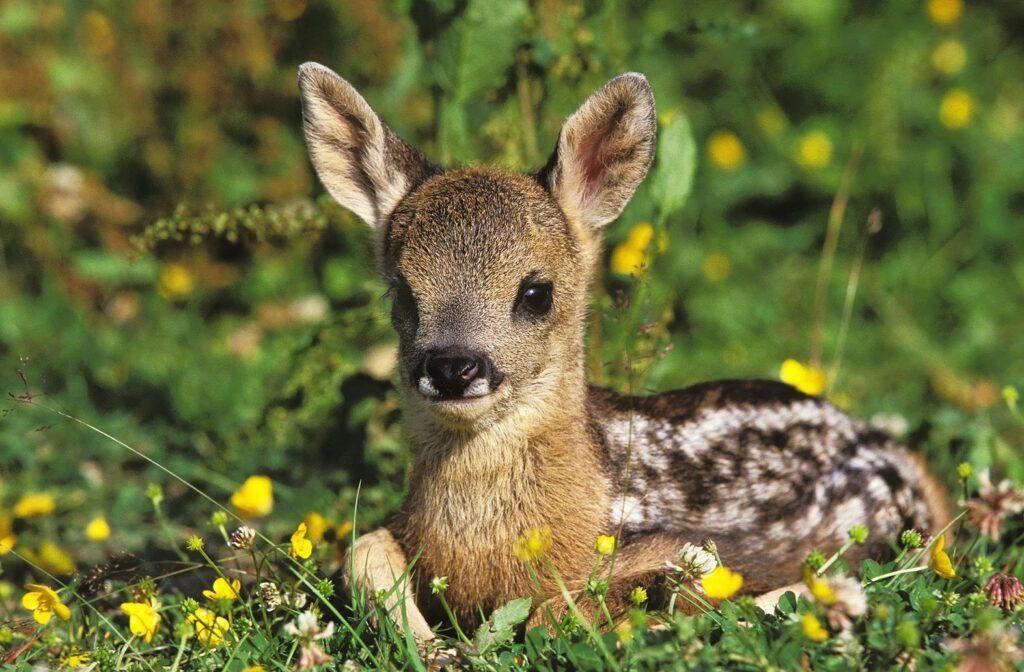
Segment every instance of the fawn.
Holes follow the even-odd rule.
[[[657,136],[653,93],[643,74],[625,73],[604,84],[565,122],[549,162],[535,174],[524,175],[493,168],[442,170],[394,134],[349,83],[324,66],[308,62],[299,69],[305,135],[314,168],[331,196],[371,226],[392,300],[392,320],[399,337],[399,372],[405,400],[405,424],[414,457],[407,499],[387,526],[358,538],[350,550],[351,588],[387,592],[392,615],[423,642],[434,637],[429,624],[441,613],[426,584],[433,575],[450,578],[446,597],[457,618],[469,620],[516,597],[532,596],[538,614],[564,613],[565,603],[547,572],[532,578],[512,547],[526,529],[550,529],[551,545],[546,558],[571,589],[580,589],[595,564],[595,538],[613,533],[620,543],[606,603],[613,610],[626,605],[631,588],[645,585],[656,595],[667,564],[682,544],[713,537],[723,562],[746,575],[745,591],[770,597],[799,580],[802,561],[812,548],[833,553],[855,523],[869,526],[870,540],[845,557],[852,562],[887,551],[886,540],[910,526],[932,531],[948,518],[943,491],[916,457],[889,437],[820,400],[771,381],[725,380],[649,397],[628,397],[588,385],[583,365],[588,282],[600,260],[601,229],[620,214],[651,166]]]

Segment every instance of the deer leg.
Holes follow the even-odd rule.
[[[385,594],[384,605],[391,618],[402,631],[406,622],[414,637],[421,642],[428,642],[436,637],[415,602],[407,560],[403,551],[389,530],[382,528],[358,537],[345,558],[345,578],[349,592],[359,591],[366,595]]]

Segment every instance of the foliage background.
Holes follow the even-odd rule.
[[[359,484],[359,530],[378,521],[396,506],[403,489],[405,453],[389,366],[394,347],[381,283],[374,276],[369,236],[358,221],[325,201],[304,152],[295,74],[301,61],[321,61],[352,81],[397,132],[446,165],[489,161],[524,171],[543,164],[562,121],[595,88],[621,70],[646,72],[674,147],[607,235],[610,255],[640,222],[651,222],[663,244],[648,244],[646,273],[636,282],[610,269],[598,279],[591,353],[593,378],[621,389],[662,390],[716,377],[775,377],[784,358],[819,361],[828,372],[842,353],[829,395],[857,416],[896,412],[906,418],[910,437],[947,475],[961,459],[1024,477],[1021,428],[1010,423],[998,390],[1024,379],[1024,154],[1021,150],[1024,115],[1024,5],[1009,0],[963,5],[953,0],[874,2],[776,0],[744,3],[533,0],[327,1],[307,0],[68,2],[6,0],[0,7],[0,377],[5,387],[93,423],[224,499],[250,473],[268,474],[274,480],[282,535],[311,508],[336,521],[350,520]],[[0,426],[0,513],[28,491],[56,496],[57,514],[26,526],[20,538],[27,549],[54,539],[81,569],[115,551],[165,549],[143,492],[150,482],[165,487],[174,533],[181,539],[210,512],[190,492],[104,437],[12,399]],[[837,196],[846,209],[823,305],[815,299],[827,222]],[[686,206],[665,216],[656,185],[686,190],[689,150],[697,161]],[[851,269],[867,244],[845,342],[842,312]],[[82,527],[94,514],[107,516],[114,533],[104,542],[86,541]],[[28,569],[5,557],[4,580],[20,580]],[[867,214],[879,209],[881,232],[865,238]]]

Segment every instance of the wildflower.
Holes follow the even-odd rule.
[[[26,518],[50,515],[55,511],[55,499],[48,493],[43,492],[41,493],[29,493],[22,496],[14,505],[13,510],[15,517],[22,518]]]
[[[979,486],[978,495],[965,503],[970,521],[978,526],[980,532],[995,541],[1002,534],[1005,517],[1024,512],[1024,490],[1015,486],[1010,480],[1006,479],[993,486],[989,469],[984,469],[978,476]]]
[[[233,601],[239,597],[240,581],[236,578],[229,583],[224,577],[218,577],[214,582],[212,586],[212,590],[203,590],[203,595],[208,599],[212,601],[223,600]]]
[[[11,551],[17,542],[17,535],[14,531],[10,519],[5,515],[3,511],[0,511],[0,557]]]
[[[612,271],[618,274],[629,276],[637,275],[648,262],[648,248],[654,236],[654,227],[648,222],[639,222],[632,227],[625,241],[616,246],[611,255],[610,264]],[[662,237],[658,241],[658,250],[663,251],[667,243],[666,238]]]
[[[701,265],[701,271],[703,276],[710,282],[719,282],[727,278],[731,273],[732,267],[732,263],[728,255],[721,252],[713,252],[706,256]]]
[[[228,543],[231,547],[242,550],[251,548],[255,537],[255,529],[244,525],[239,527],[230,535]]]
[[[822,642],[828,639],[829,634],[814,614],[806,613],[801,616],[800,622],[802,630],[805,636],[812,641],[817,642]]]
[[[812,169],[821,169],[830,163],[833,147],[828,135],[820,131],[811,131],[803,136],[799,141],[797,147],[796,160],[798,164],[805,168]]]
[[[963,10],[963,0],[928,0],[927,7],[927,11],[932,21],[939,25],[950,25],[957,22],[961,17]]]
[[[937,539],[933,547],[931,554],[930,566],[937,575],[943,578],[952,579],[956,577],[956,572],[953,566],[949,555],[944,551],[945,535],[941,534]]]
[[[230,624],[228,620],[207,609],[200,607],[188,614],[186,620],[194,627],[198,641],[205,647],[212,648],[223,643],[230,629]]]
[[[630,598],[632,603],[638,606],[644,604],[648,599],[648,594],[645,588],[641,586],[637,586],[631,591]]]
[[[710,136],[707,146],[707,154],[712,164],[723,171],[734,171],[745,163],[745,148],[738,136],[730,131],[717,131]]]
[[[630,643],[633,638],[633,628],[631,623],[627,620],[617,625],[615,629],[616,636],[620,644],[624,646]]]
[[[277,585],[271,582],[261,582],[259,585],[259,593],[260,599],[264,606],[267,612],[271,612],[281,606],[283,602],[281,592]]]
[[[334,623],[330,622],[322,629],[318,623],[316,615],[310,611],[306,611],[298,615],[293,622],[287,623],[284,627],[285,632],[297,640],[300,650],[298,669],[310,669],[316,666],[328,663],[332,658],[322,650],[317,642],[330,638],[334,631]]]
[[[158,291],[166,300],[175,301],[186,298],[194,289],[194,280],[190,271],[183,264],[171,263],[164,266],[161,271],[158,283]]]
[[[306,525],[308,537],[315,543],[319,543],[323,538],[325,532],[330,526],[330,522],[325,519],[322,515],[316,512],[309,512],[304,517],[302,522]]]
[[[1002,390],[1002,396],[1006,404],[1012,412],[1016,409],[1019,399],[1019,392],[1015,387],[1007,385]]]
[[[611,555],[614,551],[616,546],[616,538],[612,535],[599,535],[595,543],[595,548],[598,553],[605,556]]]
[[[848,530],[848,537],[859,545],[865,543],[868,537],[868,528],[862,524],[856,524]]]
[[[51,619],[54,613],[61,619],[67,621],[70,617],[70,610],[61,600],[58,594],[52,589],[46,586],[38,584],[27,584],[28,591],[22,598],[22,606],[33,612],[33,617],[36,622],[45,626]]]
[[[204,546],[204,542],[202,538],[197,535],[191,535],[186,542],[186,548],[191,551],[196,552],[202,550]]]
[[[701,579],[701,585],[706,595],[710,598],[718,600],[724,600],[728,599],[738,592],[743,584],[743,578],[741,574],[720,565]]]
[[[781,381],[794,387],[798,390],[807,394],[815,396],[820,395],[825,389],[827,380],[823,372],[816,364],[805,365],[795,359],[786,359],[781,366],[779,376]]]
[[[222,510],[218,510],[213,512],[210,519],[211,524],[217,527],[220,527],[227,524],[228,520],[228,516],[226,512]]]
[[[85,536],[92,541],[101,541],[109,538],[111,531],[109,524],[103,516],[96,516],[85,526]]]
[[[73,669],[86,666],[91,662],[91,653],[79,650],[80,649],[73,649],[62,658],[62,663],[67,667]]]
[[[826,610],[826,618],[829,624],[833,629],[845,632],[851,629],[853,624],[853,620],[867,612],[867,598],[859,582],[854,578],[847,576],[836,576],[827,579],[833,600]]]
[[[956,469],[957,475],[960,480],[965,480],[969,478],[973,475],[973,469],[971,465],[967,462],[963,462],[958,465]]]
[[[432,594],[437,595],[443,594],[447,590],[449,585],[447,577],[440,577],[434,576],[430,582],[430,589]]]
[[[273,493],[272,482],[267,476],[249,476],[242,485],[230,498],[230,502],[238,511],[241,516],[248,518],[264,517],[270,513],[273,507]]]
[[[36,550],[25,549],[22,554],[31,562],[38,565],[50,573],[60,575],[72,575],[75,570],[75,564],[70,555],[59,545],[51,541],[43,541]]]
[[[290,538],[290,547],[289,554],[294,558],[301,559],[305,559],[311,556],[313,546],[312,541],[306,539],[307,527],[305,523],[300,523]]]
[[[519,559],[525,562],[530,562],[535,561],[545,556],[550,549],[552,544],[552,539],[551,530],[546,527],[538,527],[526,531],[518,538],[514,545],[514,552]]]
[[[987,583],[985,590],[989,603],[1008,612],[1015,610],[1024,600],[1024,588],[1017,577],[1000,572],[993,575]]]
[[[157,610],[159,606],[155,599],[148,602],[125,602],[120,605],[120,609],[129,616],[129,630],[134,635],[143,637],[146,643],[150,643],[154,636],[162,619]]]
[[[687,541],[678,551],[676,557],[676,563],[668,563],[668,569],[681,573],[681,580],[688,581],[699,579],[711,573],[718,565],[716,558],[712,553]]]
[[[942,124],[948,128],[954,130],[962,129],[969,124],[974,114],[975,104],[973,96],[963,89],[953,89],[944,96],[939,106],[939,118]]]
[[[265,672],[265,668],[260,665],[254,665],[252,666],[248,666],[242,669],[242,672]]]
[[[809,567],[805,567],[804,574],[804,582],[812,596],[823,605],[828,606],[835,604],[837,600],[835,593],[827,579],[823,577],[818,577]]]
[[[962,71],[966,64],[967,58],[967,53],[962,43],[956,40],[946,40],[939,44],[933,52],[931,58],[933,67],[938,71],[947,75],[953,75]]]
[[[923,537],[920,531],[913,529],[907,529],[901,534],[900,539],[901,544],[908,549],[918,548],[923,542]]]

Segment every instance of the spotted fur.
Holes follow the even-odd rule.
[[[413,455],[407,499],[386,527],[359,537],[350,553],[349,588],[390,592],[385,605],[422,640],[434,637],[428,625],[444,617],[426,585],[433,576],[448,576],[447,601],[464,624],[514,598],[530,595],[539,607],[531,623],[565,610],[551,567],[571,589],[581,588],[595,563],[594,541],[599,534],[616,534],[620,542],[608,604],[614,610],[625,605],[630,588],[644,585],[657,598],[665,563],[682,544],[714,538],[726,563],[744,573],[750,592],[773,591],[798,579],[801,560],[814,547],[831,554],[855,523],[869,526],[871,540],[848,555],[851,562],[886,551],[886,540],[905,527],[935,528],[946,520],[944,496],[917,458],[886,436],[821,401],[776,382],[722,381],[646,398],[621,396],[587,385],[583,366],[588,284],[600,259],[600,229],[620,213],[651,165],[656,133],[653,96],[644,76],[629,72],[604,85],[567,119],[549,163],[535,175],[520,175],[494,168],[438,169],[394,135],[350,85],[323,66],[305,65],[300,72],[306,135],[314,167],[332,195],[376,229],[382,272],[392,288],[392,320],[399,337],[399,373],[405,400],[405,424]],[[442,347],[469,350],[486,355],[490,377],[473,382],[460,399],[441,399],[422,372],[425,355]],[[532,527],[550,530],[552,542],[536,582],[513,551],[516,539]],[[515,308],[520,288],[539,277],[552,286],[551,309],[542,316],[523,316]],[[403,570],[415,559],[411,580]]]

